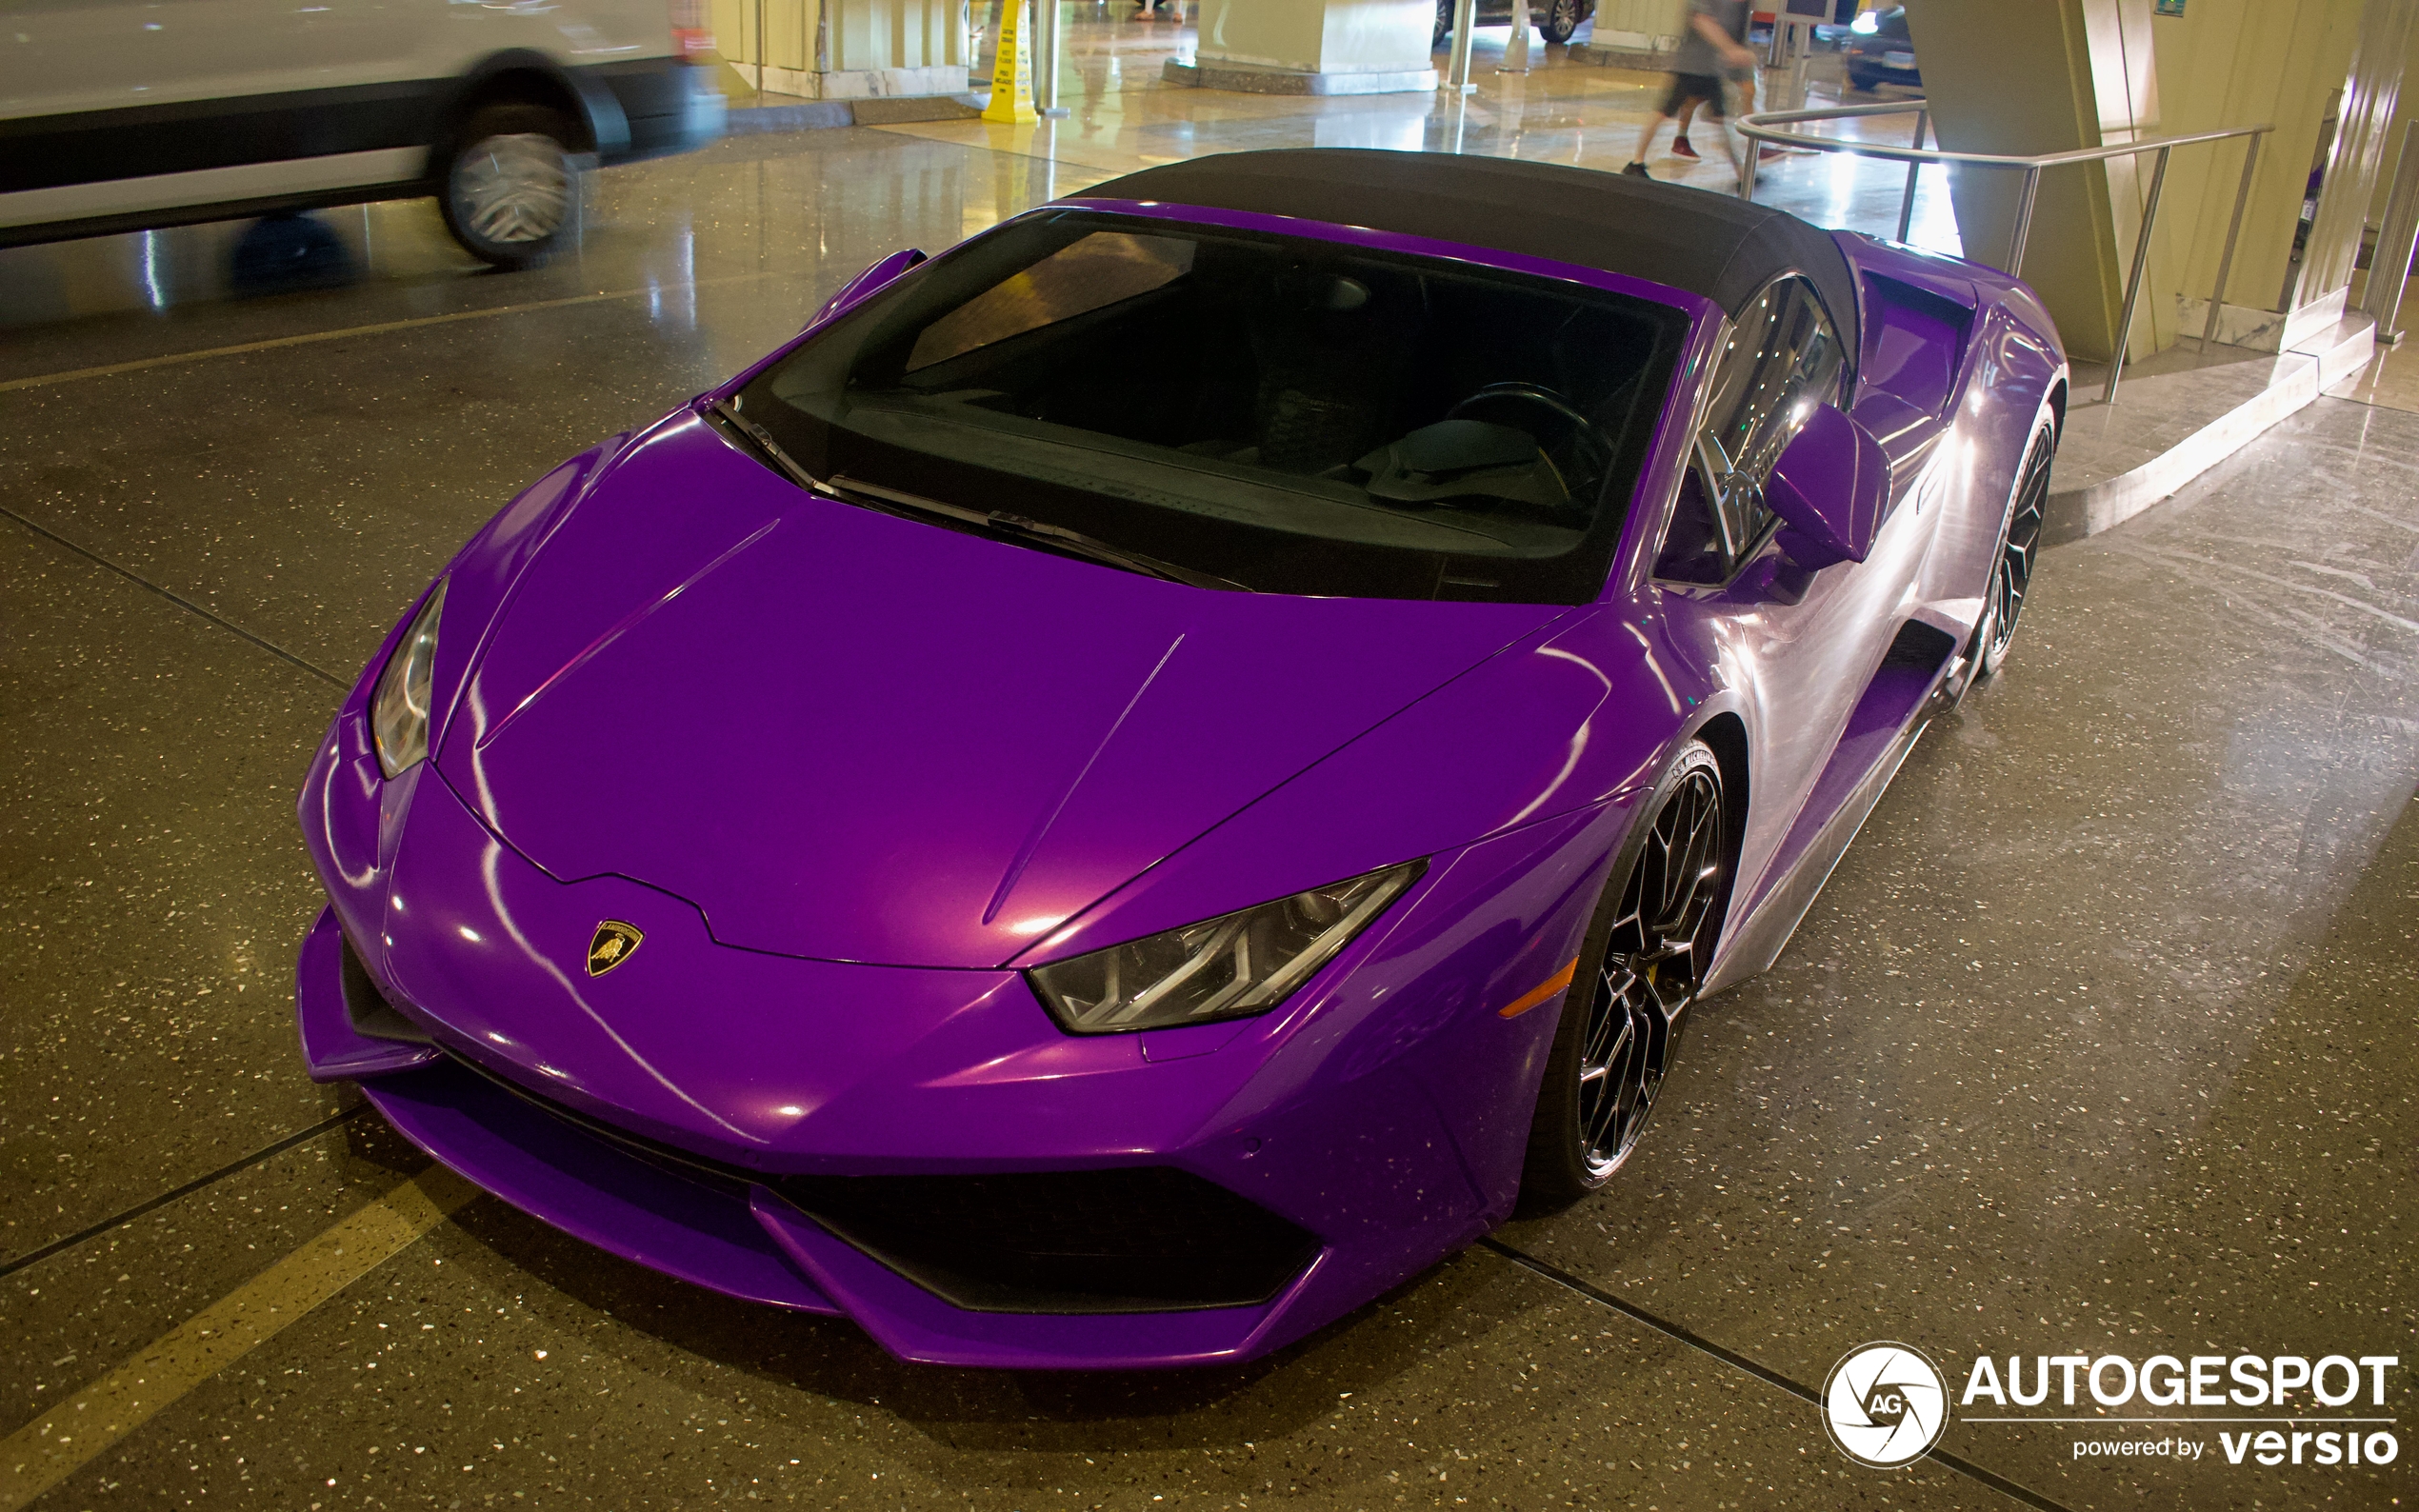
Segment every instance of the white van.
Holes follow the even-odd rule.
[[[719,134],[723,117],[702,0],[14,0],[0,10],[0,247],[374,200],[435,195],[453,233],[475,256],[516,268],[544,259],[570,219],[575,169],[692,148]]]

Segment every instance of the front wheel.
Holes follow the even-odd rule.
[[[1582,0],[1547,0],[1538,18],[1539,31],[1547,43],[1556,45],[1568,44],[1584,19]]]
[[[2045,423],[2037,431],[2016,481],[2001,530],[1988,587],[1983,619],[1977,627],[1968,653],[1973,664],[1972,681],[1993,675],[2004,663],[2022,612],[2037,561],[2056,441],[2053,428]]]
[[[1685,1015],[1703,984],[1721,927],[1730,860],[1721,769],[1709,748],[1692,742],[1658,785],[1643,828],[1633,835],[1582,945],[1540,1088],[1523,1172],[1519,1210],[1523,1217],[1558,1210],[1601,1186],[1629,1157],[1637,1143],[1678,1044]]]
[[[574,178],[570,145],[577,131],[561,113],[539,106],[512,104],[487,107],[470,117],[449,150],[439,197],[449,229],[472,255],[500,268],[522,269],[543,262],[558,249],[572,216]]]

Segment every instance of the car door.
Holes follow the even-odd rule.
[[[1653,590],[1670,636],[1713,666],[1745,697],[1753,727],[1752,809],[1743,838],[1735,903],[1751,905],[1769,880],[1763,875],[1836,746],[1851,710],[1895,631],[1894,602],[1906,592],[1914,553],[1894,509],[1867,563],[1840,563],[1810,573],[1789,561],[1774,539],[1778,522],[1762,496],[1773,464],[1816,404],[1843,405],[1849,370],[1838,332],[1809,280],[1791,274],[1775,280],[1741,310],[1714,373],[1674,508],[1656,557]]]
[[[31,116],[223,100],[296,88],[311,74],[302,9],[280,0],[29,0],[10,17],[33,59],[19,58],[12,81],[28,90],[20,106],[17,88],[8,89],[8,115]]]

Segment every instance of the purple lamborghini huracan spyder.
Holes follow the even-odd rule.
[[[354,1080],[397,1130],[489,1191],[590,1243],[740,1299],[850,1318],[901,1357],[967,1365],[1126,1367],[1242,1360],[1330,1322],[1506,1220],[1580,1201],[1631,1151],[1695,1003],[1769,964],[1925,724],[2004,657],[2031,573],[2068,375],[2052,323],[2014,280],[1700,191],[1552,165],[1320,149],[1222,155],[1151,169],[1015,217],[934,259],[900,252],[848,285],[798,339],[733,381],[546,474],[474,536],[403,619],[343,706],[302,791],[300,819],[330,900],[298,962],[300,1037],[314,1077]]]

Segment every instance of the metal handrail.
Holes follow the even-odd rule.
[[[2116,341],[2102,401],[2113,401],[2121,375],[2170,153],[2176,147],[2248,137],[2241,179],[2200,344],[2204,352],[2214,342],[2239,233],[2253,178],[2262,137],[2273,128],[2267,124],[2035,155],[1962,152],[1923,146],[1930,117],[1927,101],[1916,99],[1866,105],[1753,113],[1739,117],[1734,124],[1750,140],[1908,163],[1909,167],[1898,221],[1897,239],[1904,241],[1909,229],[1920,169],[1931,163],[2021,169],[2025,175],[2005,269],[2013,277],[2020,272],[2043,169],[2157,152],[2116,334]],[[1905,147],[1787,131],[1778,128],[1807,122],[1910,113],[1916,116],[1912,147]],[[1758,152],[1746,153],[1740,194],[1752,199]]]

